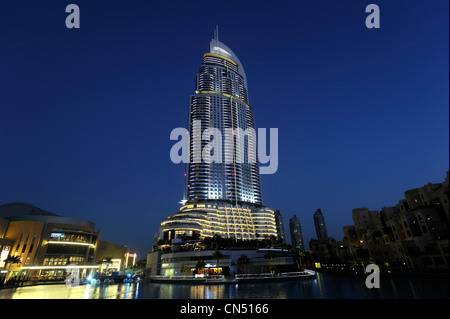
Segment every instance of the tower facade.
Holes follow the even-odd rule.
[[[256,154],[256,136],[252,135],[255,131],[254,119],[252,109],[249,103],[246,75],[242,64],[230,48],[218,40],[217,33],[210,43],[210,52],[203,54],[203,62],[195,79],[195,94],[190,96],[189,103],[189,117],[188,122],[190,153],[189,162],[186,167],[186,176],[184,201],[220,200],[257,204],[262,204],[262,197],[258,162]],[[219,132],[223,140],[212,139],[206,132]],[[205,161],[203,150],[207,149],[208,145],[212,145],[209,155],[211,160]],[[249,156],[253,156],[253,161],[249,160]]]
[[[276,210],[275,213],[275,218],[277,231],[278,237],[283,242],[281,243],[286,244],[286,239],[285,235],[283,219],[282,215],[279,210]]]
[[[210,44],[210,50],[203,55],[203,62],[195,79],[195,94],[190,96],[188,117],[189,151],[185,174],[185,183],[183,205],[177,213],[171,215],[161,223],[159,235],[160,239],[167,241],[176,238],[201,238],[219,235],[223,237],[247,240],[254,239],[262,239],[277,235],[274,211],[262,205],[262,195],[256,145],[256,137],[253,113],[248,99],[247,79],[243,66],[234,52],[227,46],[218,40],[217,30]]]
[[[294,213],[294,215],[289,221],[289,225],[291,240],[293,248],[300,250],[304,250],[304,243],[303,238],[300,221],[296,215]]]
[[[317,209],[315,213],[314,214],[314,221],[317,237],[319,239],[324,239],[328,238],[327,230],[326,227],[324,217],[321,211],[321,209]]]

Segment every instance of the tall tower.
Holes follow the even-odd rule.
[[[256,141],[247,135],[255,130],[252,108],[249,104],[247,83],[247,79],[244,68],[235,53],[227,46],[218,40],[218,30],[210,43],[210,52],[203,54],[203,61],[195,80],[195,94],[190,96],[189,103],[189,117],[190,159],[186,169],[185,192],[185,201],[192,202],[214,199],[257,204],[262,204],[262,197],[259,172],[259,165],[256,156],[253,163],[249,162],[249,154],[256,154]],[[195,156],[201,154],[210,142],[218,142],[213,151],[215,160],[209,163]],[[228,136],[233,139],[216,141],[212,138],[207,138],[201,133],[209,129],[218,130],[223,137]]]
[[[256,137],[253,113],[248,98],[247,78],[242,64],[234,52],[218,39],[218,32],[216,28],[214,37],[210,42],[209,52],[203,54],[203,62],[195,79],[195,94],[190,96],[188,118],[189,152],[185,175],[185,184],[183,204],[179,212],[171,215],[161,223],[159,237],[165,241],[177,238],[202,238],[217,235],[228,238],[243,239],[262,239],[277,235],[274,211],[262,205],[262,197],[256,145]]]
[[[277,230],[278,238],[281,239],[283,244],[286,244],[286,241],[284,227],[283,219],[282,215],[279,210],[276,210],[275,212],[275,216],[276,226]]]
[[[300,221],[296,215],[294,213],[294,216],[289,220],[289,224],[291,240],[293,248],[300,250],[304,250],[304,243],[303,238]]]
[[[324,239],[328,238],[327,230],[326,227],[324,217],[321,211],[321,209],[317,209],[315,213],[314,214],[314,221],[317,237],[319,239]]]

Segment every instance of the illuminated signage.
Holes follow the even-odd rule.
[[[65,233],[59,233],[53,232],[55,233],[51,233],[50,237],[53,238],[63,238],[65,237]]]
[[[0,254],[0,267],[4,267],[5,263],[2,261],[4,260],[8,257],[9,253],[11,247],[9,246],[4,246]]]
[[[220,268],[209,268],[199,269],[198,272],[199,275],[209,274],[213,275],[222,274],[222,267],[218,267]]]

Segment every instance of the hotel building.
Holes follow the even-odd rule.
[[[160,224],[159,239],[168,242],[176,238],[187,237],[203,238],[218,235],[228,238],[247,240],[277,236],[275,214],[273,210],[263,206],[259,172],[259,166],[256,154],[256,141],[251,138],[248,133],[255,128],[252,108],[249,104],[247,78],[242,64],[234,52],[219,40],[217,32],[210,43],[210,51],[203,55],[203,61],[195,81],[195,94],[190,97],[188,118],[189,150],[189,160],[186,165],[185,180],[184,204],[177,213],[171,215]],[[218,130],[224,137],[227,132],[232,132],[232,141],[218,146],[211,155],[218,160],[209,162],[196,159],[196,154],[200,154],[211,141],[200,136],[207,129]],[[251,154],[255,154],[255,161],[249,160]],[[200,135],[195,127],[201,125]]]

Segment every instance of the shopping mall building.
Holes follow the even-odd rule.
[[[60,216],[25,203],[11,203],[0,206],[0,283],[4,282],[6,277],[19,281],[38,281],[63,280],[71,269],[77,268],[82,278],[90,274],[97,273],[101,270],[106,272],[105,265],[109,272],[122,270],[129,262],[130,256],[128,247],[99,240],[100,236],[100,230],[95,228],[95,224],[90,221]],[[9,256],[18,256],[21,263],[8,264],[3,261]],[[136,262],[136,257],[133,253],[132,261]],[[101,263],[107,257],[107,263]]]

